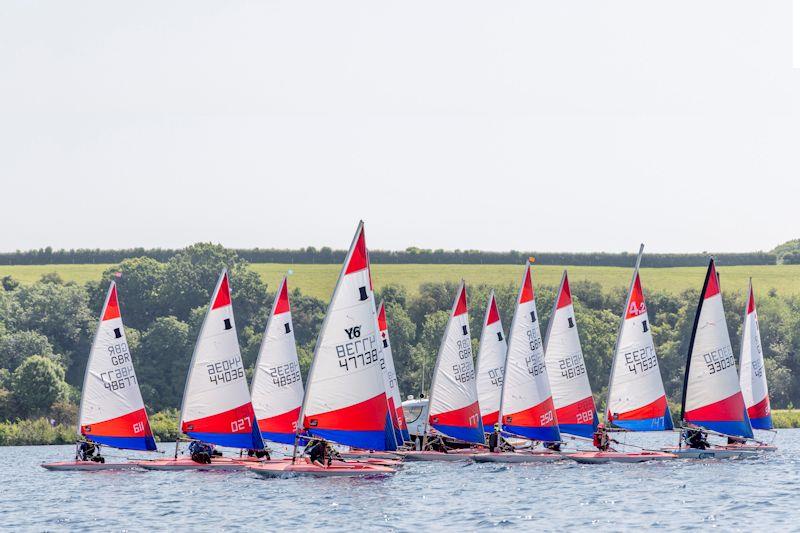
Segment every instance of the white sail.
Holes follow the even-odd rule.
[[[507,348],[507,344],[495,298],[494,291],[492,291],[488,301],[484,321],[484,325],[480,338],[477,362],[477,379],[476,383],[481,416],[485,432],[489,431],[498,421],[498,414],[503,383],[503,377]]]
[[[751,424],[753,428],[767,430],[773,428],[765,366],[760,335],[758,317],[751,279],[749,287],[742,332],[740,360],[740,383]]]

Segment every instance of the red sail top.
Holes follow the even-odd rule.
[[[287,279],[284,277],[280,288],[276,296],[277,300],[277,305],[276,303],[274,314],[280,314],[285,313],[290,311],[290,307],[289,303],[288,294]]]
[[[714,261],[712,259],[709,264],[708,279],[704,296],[704,299],[707,299],[716,295],[720,293],[720,291],[717,274]]]
[[[640,281],[639,273],[637,271],[634,281],[629,300],[629,302],[626,314],[626,319],[634,318],[647,312]]]
[[[350,260],[345,271],[345,274],[349,274],[355,272],[365,269],[368,265],[368,259],[363,225],[362,225],[354,246]]]
[[[111,289],[107,304],[105,310],[103,314],[102,321],[104,321],[121,317],[120,313],[117,296],[116,284],[112,282]]]
[[[492,324],[500,320],[499,313],[497,307],[495,298],[493,294],[490,297],[489,312],[487,318],[486,325]]]
[[[380,331],[387,331],[388,327],[387,326],[386,316],[384,303],[381,301],[378,312],[378,325]]]
[[[228,275],[226,271],[223,275],[221,283],[213,302],[212,309],[215,309],[226,306],[231,304],[231,300],[228,279]]]
[[[755,303],[753,289],[751,284],[750,288],[747,305],[747,314],[751,314],[751,313],[755,312]]]
[[[530,267],[526,266],[525,278],[523,282],[519,303],[521,304],[534,300],[534,293],[532,283]]]
[[[558,296],[557,305],[557,309],[572,305],[572,301],[567,274],[565,273],[563,282],[560,294]]]
[[[458,296],[457,304],[453,316],[458,316],[467,312],[466,288],[464,284],[459,287],[460,293]]]

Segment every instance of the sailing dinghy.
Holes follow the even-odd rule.
[[[480,339],[477,360],[476,384],[481,417],[484,430],[489,433],[498,421],[501,394],[504,378],[503,374],[506,362],[507,344],[496,302],[494,291],[491,291],[485,312],[484,325]]]
[[[78,427],[78,435],[93,443],[121,449],[145,451],[156,451],[156,446],[145,409],[130,353],[121,316],[116,285],[113,281],[106,295],[99,322],[87,363],[82,391]],[[75,460],[41,464],[47,470],[117,470],[138,468],[137,462],[112,463],[78,460],[77,453]]]
[[[753,429],[769,430],[773,428],[765,367],[753,288],[750,280],[748,295],[742,332],[742,340],[740,358],[740,368],[741,374],[740,383],[749,418]]]
[[[591,438],[598,423],[598,419],[581,347],[567,273],[565,269],[556,297],[553,310],[550,318],[545,339],[545,363],[556,411],[556,419],[561,432],[585,438]]]
[[[305,457],[297,457],[297,443],[300,436],[323,439],[356,448],[382,451],[395,449],[393,427],[389,416],[386,388],[380,362],[381,344],[379,340],[378,323],[363,222],[358,227],[333,293],[318,339],[308,376],[295,439],[295,451],[291,461],[277,461],[249,467],[251,471],[266,477],[282,477],[298,475],[325,476],[349,476],[382,475],[394,473],[393,468],[369,463],[334,462],[326,468],[314,465]]]
[[[228,273],[224,269],[218,280],[196,342],[185,387],[179,424],[182,432],[193,439],[212,444],[234,448],[260,450],[264,448],[263,442],[251,400],[239,346],[232,305]],[[177,457],[178,447],[176,442],[175,458],[171,459],[138,462],[142,467],[153,470],[240,470],[245,468],[244,462],[229,457],[213,457],[210,464],[201,464],[187,457]]]
[[[687,357],[681,411],[681,421],[685,427],[701,429],[716,435],[753,439],[753,434],[740,386],[735,360],[726,323],[718,276],[713,258],[709,262],[695,317]],[[731,449],[727,447],[712,446],[706,449],[684,447],[682,438],[677,448],[667,448],[663,450],[685,458],[740,458],[755,455],[752,451]]]
[[[630,432],[655,431],[672,431],[673,425],[659,368],[646,305],[641,285],[639,269],[644,248],[641,244],[620,324],[610,373],[606,414],[607,427]],[[633,452],[609,451],[578,452],[569,457],[581,463],[623,462],[628,463],[677,458],[674,454],[652,450],[644,450]]]
[[[503,378],[499,407],[500,430],[503,434],[541,442],[561,442],[561,437],[548,378],[531,273],[531,264],[527,261],[525,268],[509,333],[507,358],[504,363]],[[521,463],[561,460],[561,454],[553,451],[540,449],[511,452],[491,452],[472,456],[476,462],[498,462]]]
[[[429,411],[423,442],[423,450],[404,452],[403,456],[410,461],[452,461],[467,460],[475,451],[467,449],[462,451],[455,450],[448,453],[425,449],[429,438],[428,427],[433,428],[437,433],[463,442],[483,445],[485,441],[484,432],[478,400],[475,370],[472,355],[471,338],[469,328],[466,288],[463,279],[455,296],[451,312],[441,344],[433,374],[429,398]]]
[[[265,330],[256,363],[252,384],[252,402],[262,437],[266,440],[283,444],[293,444],[304,392],[297,352],[286,277],[284,277],[277,292]]]

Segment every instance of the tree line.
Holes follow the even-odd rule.
[[[164,262],[148,257],[127,258],[103,272],[102,278],[84,285],[63,282],[56,274],[48,274],[34,284],[23,286],[6,277],[0,291],[0,421],[44,416],[66,423],[74,423],[87,357],[109,280],[117,281],[123,318],[140,386],[150,412],[179,408],[192,351],[216,279],[222,267],[229,267],[235,315],[244,362],[250,378],[274,295],[240,255],[219,245],[198,244],[179,251]],[[414,295],[399,285],[382,286],[377,278],[377,297],[386,301],[390,336],[402,394],[418,394],[427,386],[456,288],[455,283],[424,283]],[[757,295],[762,339],[773,407],[792,407],[800,398],[800,298],[771,292]],[[604,405],[608,376],[626,287],[604,290],[595,282],[572,282],[575,310],[588,373],[600,407]],[[665,386],[671,402],[679,402],[687,349],[700,287],[677,294],[648,290],[645,276],[645,294]],[[327,303],[293,289],[290,296],[299,357],[304,376],[307,372]],[[513,284],[472,286],[467,279],[471,330],[476,354],[489,290],[494,288],[505,330],[509,328],[518,287]],[[725,287],[723,278],[724,301],[734,350],[738,352],[745,287]],[[534,268],[534,284],[543,334],[550,316],[557,287],[536,285]]]
[[[609,266],[626,267],[632,264],[635,254],[625,252],[619,253],[583,253],[520,251],[494,252],[475,250],[435,250],[410,247],[401,251],[370,250],[371,257],[374,263],[395,264],[520,264],[530,257],[535,257],[538,265]],[[76,264],[100,264],[117,263],[131,258],[146,257],[165,263],[179,254],[182,250],[156,248],[152,249],[139,248],[114,250],[92,249],[55,250],[48,247],[34,250],[0,253],[0,264],[7,265]],[[254,263],[340,264],[344,259],[347,250],[334,250],[328,247],[309,247],[297,249],[233,249],[239,258]],[[713,254],[719,264],[724,266],[745,265],[773,265],[777,263],[800,263],[800,251],[789,251],[781,253],[759,252]],[[703,266],[708,263],[709,252],[676,254],[647,254],[641,264],[645,267],[662,267]]]

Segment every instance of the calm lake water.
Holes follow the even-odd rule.
[[[407,463],[395,476],[381,479],[265,479],[249,473],[171,472],[48,472],[39,463],[72,457],[72,446],[10,447],[0,449],[0,528],[20,530],[217,530],[222,529],[261,530],[313,528],[324,530],[375,530],[382,527],[408,532],[423,529],[471,530],[501,527],[545,530],[574,529],[634,530],[645,527],[700,529],[783,531],[800,529],[800,430],[780,430],[775,441],[780,451],[757,459],[734,461],[681,461],[634,465],[580,465],[567,461],[558,464],[497,466],[466,463]],[[653,446],[675,442],[674,435],[635,435],[627,441]],[[107,448],[106,455],[136,456]]]

